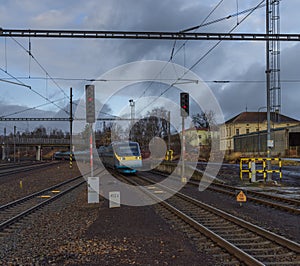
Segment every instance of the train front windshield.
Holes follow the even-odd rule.
[[[137,144],[121,144],[123,145],[119,145],[115,147],[114,148],[114,149],[118,156],[124,156],[122,157],[129,156],[140,156],[139,148]]]

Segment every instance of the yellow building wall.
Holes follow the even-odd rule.
[[[227,150],[231,151],[234,150],[234,144],[233,137],[237,135],[246,134],[261,131],[267,130],[267,122],[263,122],[265,123],[234,123],[226,124],[222,125],[221,130],[221,150]],[[272,123],[270,127],[274,129],[277,128],[281,128],[296,125],[300,123]],[[238,131],[239,134],[237,134],[237,129]]]

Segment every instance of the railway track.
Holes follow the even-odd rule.
[[[238,264],[243,263],[247,265],[300,265],[300,244],[292,241],[241,219],[218,209],[201,202],[186,195],[179,193],[161,185],[155,184],[150,180],[140,176],[126,180],[134,185],[144,185],[143,191],[154,198],[174,215],[184,221],[183,227],[189,226],[194,240],[200,238],[199,242],[204,240],[198,234],[204,235],[219,247],[216,252],[219,257],[224,250],[233,257],[229,259],[227,258],[228,264]],[[174,196],[165,201],[160,202],[160,195],[164,193],[174,193]],[[153,191],[154,187],[160,193],[156,195]],[[141,177],[143,183],[141,184]]]
[[[18,223],[23,219],[43,207],[73,190],[86,182],[81,175],[45,189],[14,201],[4,205],[0,206],[0,232],[12,226],[13,224]]]
[[[31,161],[19,161],[21,162],[13,163],[14,162],[6,163],[1,163],[0,166],[0,170],[2,170],[8,168],[16,167],[17,165],[17,167],[21,165],[23,166],[28,165],[32,165],[32,164],[37,162],[33,161],[35,162]]]
[[[214,180],[207,186],[205,186],[207,190],[210,190],[214,192],[222,193],[235,198],[238,191],[243,190],[245,191],[247,196],[247,200],[255,203],[267,206],[273,208],[280,209],[280,210],[300,215],[300,200],[288,198],[282,196],[272,195],[269,193],[259,192],[251,190],[225,184],[219,182]],[[196,187],[199,187],[199,181],[190,180],[188,183]],[[157,172],[153,172],[162,176],[167,176],[167,175]]]
[[[300,201],[296,199],[293,199],[275,195],[272,195],[268,193],[254,191],[246,189],[247,196],[247,200],[274,208],[293,213],[299,215],[300,213]],[[215,182],[210,184],[207,189],[234,197],[236,196],[236,192],[242,189],[241,188]],[[191,181],[189,183],[195,186],[199,186],[199,182]]]
[[[51,161],[51,162],[34,163],[26,164],[17,164],[7,165],[0,167],[0,177],[3,176],[7,176],[12,174],[16,174],[21,172],[32,171],[30,170],[40,169],[44,167],[52,166],[54,164],[58,164],[58,162]]]

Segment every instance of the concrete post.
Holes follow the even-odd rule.
[[[255,161],[252,161],[251,164],[251,182],[256,182],[256,166]]]
[[[2,160],[5,160],[5,146],[3,143],[2,148]]]
[[[39,161],[41,160],[41,146],[39,145],[37,146],[36,147],[36,160]]]

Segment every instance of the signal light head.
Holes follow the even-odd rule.
[[[95,121],[95,103],[94,99],[95,99],[94,85],[86,85],[85,90],[86,88],[86,119],[87,123],[94,123]]]
[[[180,93],[180,99],[181,115],[183,117],[187,117],[189,114],[189,94],[184,92],[182,93]]]

